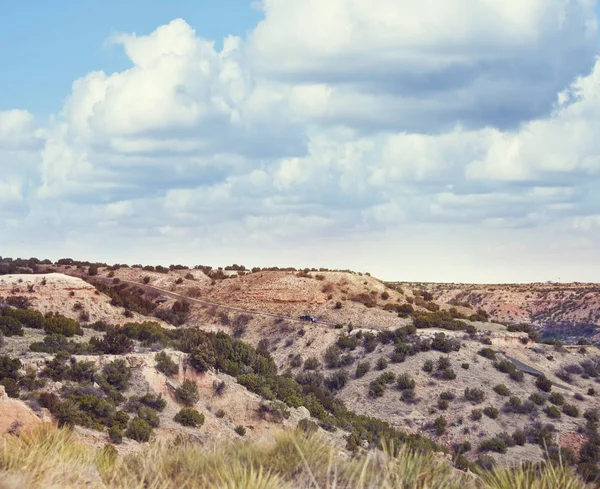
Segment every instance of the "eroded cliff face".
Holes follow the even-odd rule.
[[[42,423],[51,421],[48,415],[43,409],[38,415],[22,401],[9,398],[5,391],[4,387],[0,385],[0,434],[4,434],[12,430],[20,428],[31,428]]]

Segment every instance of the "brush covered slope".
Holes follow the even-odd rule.
[[[531,327],[513,328],[490,322],[485,311],[439,302],[422,289],[414,291],[384,283],[365,274],[322,270],[216,270],[208,268],[98,267],[52,264],[39,267],[38,272],[58,272],[94,283],[99,297],[111,307],[110,314],[81,319],[76,307],[78,293],[57,294],[55,303],[49,297],[44,321],[61,324],[68,317],[81,328],[71,335],[20,318],[24,335],[5,335],[2,353],[10,360],[22,362],[1,380],[7,391],[44,417],[51,416],[61,424],[75,425],[75,433],[89,444],[100,446],[112,439],[120,452],[138,452],[147,439],[169,440],[179,435],[206,443],[247,438],[273,444],[276,432],[283,427],[316,431],[332,444],[355,453],[379,447],[383,442],[427,450],[443,450],[459,468],[514,466],[523,461],[561,460],[590,482],[599,474],[598,403],[599,353],[595,347],[539,343],[540,338]],[[34,311],[37,290],[29,291],[24,273],[10,287],[0,288],[4,315],[16,317],[14,309]],[[104,400],[108,404],[94,405],[89,396]],[[316,322],[300,320],[305,314],[314,317]]]

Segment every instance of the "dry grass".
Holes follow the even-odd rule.
[[[43,427],[17,437],[8,435],[0,443],[0,489],[53,488],[172,489],[385,489],[582,489],[586,487],[564,469],[548,466],[535,473],[525,470],[501,470],[493,474],[484,474],[479,478],[456,471],[443,459],[403,450],[394,458],[386,452],[372,452],[351,458],[314,436],[308,437],[296,432],[282,432],[274,445],[268,447],[245,442],[206,447],[184,443],[167,445],[158,443],[150,446],[141,453],[120,458],[111,447],[95,451],[80,445],[68,431]]]

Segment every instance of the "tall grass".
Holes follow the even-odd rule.
[[[111,447],[97,451],[80,445],[69,431],[44,427],[18,436],[8,436],[0,440],[0,489],[3,489],[3,473],[13,479],[4,485],[11,489],[37,488],[170,489],[425,489],[584,489],[585,485],[563,468],[547,465],[536,471],[521,469],[497,471],[493,474],[465,474],[454,469],[442,458],[402,449],[397,456],[391,456],[394,450],[367,453],[353,457],[314,436],[308,436],[295,432],[282,432],[273,444],[266,446],[247,442],[229,443],[218,446],[206,447],[185,443],[155,443],[144,448],[140,453],[119,458]]]

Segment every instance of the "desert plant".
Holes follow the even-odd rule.
[[[199,427],[203,425],[205,419],[203,414],[192,408],[183,408],[175,415],[174,420],[178,423],[184,426],[195,427]]]
[[[188,379],[185,379],[182,385],[175,390],[175,396],[177,400],[186,406],[190,407],[196,404],[199,399],[199,395],[196,383]]]

